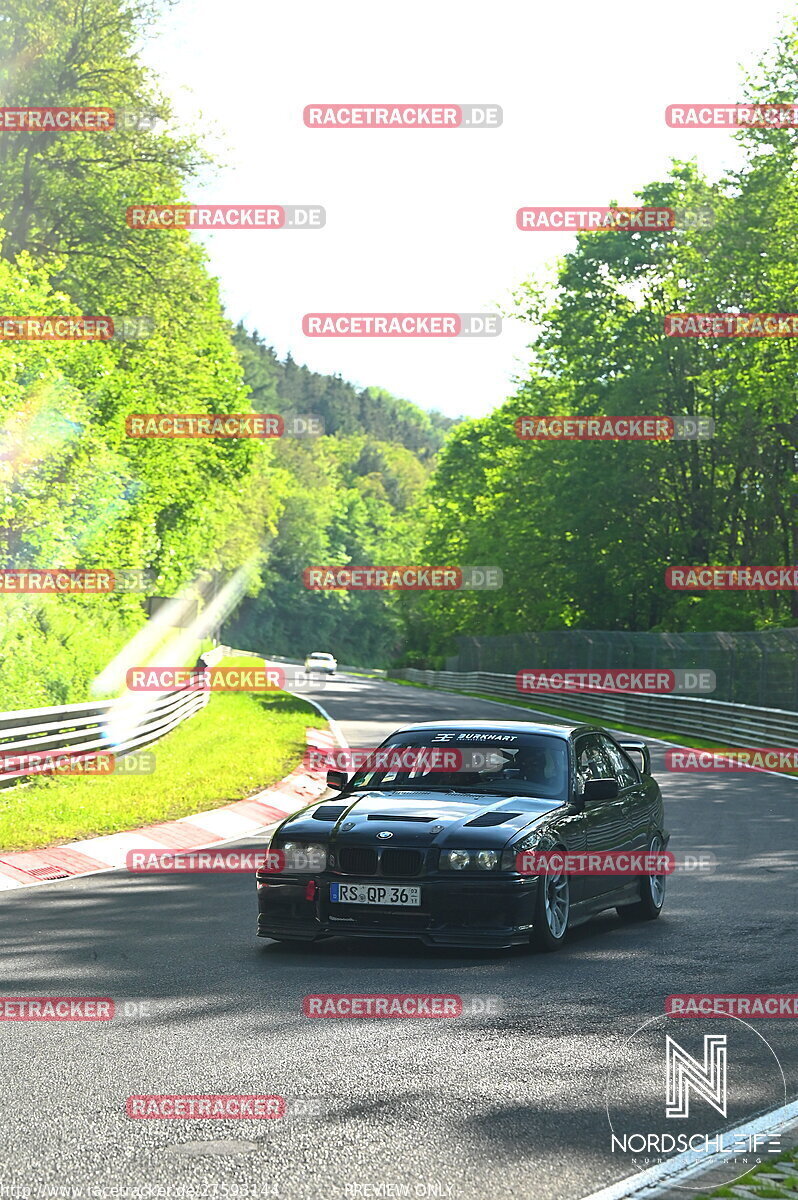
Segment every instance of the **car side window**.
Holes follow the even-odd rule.
[[[600,739],[605,754],[612,768],[612,774],[618,781],[619,785],[622,789],[639,783],[639,776],[632,763],[619,747],[618,747],[608,738],[602,735]]]
[[[576,770],[576,789],[578,795],[584,791],[585,780],[589,779],[615,777],[615,773],[610,762],[605,753],[598,735],[589,734],[579,738],[575,744]]]

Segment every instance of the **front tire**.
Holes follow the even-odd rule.
[[[534,924],[531,941],[534,946],[545,952],[556,951],[563,943],[567,933],[570,910],[570,898],[569,877],[563,873],[556,875],[543,875],[539,877]]]
[[[656,920],[660,915],[664,903],[666,875],[653,876],[645,875],[639,879],[640,898],[637,902],[629,905],[621,906],[616,909],[619,918],[625,922]],[[658,835],[654,835],[649,843],[648,853],[659,853],[663,848],[662,840]]]

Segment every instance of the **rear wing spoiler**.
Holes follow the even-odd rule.
[[[619,741],[618,743],[627,754],[639,754],[642,764],[642,770],[644,774],[651,775],[651,764],[650,751],[648,745],[642,741]]]

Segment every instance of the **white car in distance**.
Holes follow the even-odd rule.
[[[335,674],[337,670],[337,662],[333,655],[323,652],[313,652],[306,656],[304,668],[307,673],[318,673]]]

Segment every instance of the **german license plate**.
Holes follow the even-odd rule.
[[[421,906],[421,888],[417,886],[353,884],[332,883],[330,890],[331,902],[339,903],[369,904],[391,906]]]

